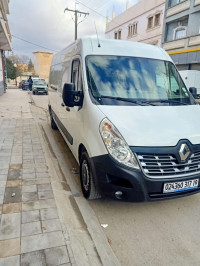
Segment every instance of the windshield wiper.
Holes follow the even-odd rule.
[[[139,105],[143,106],[144,104],[155,105],[147,101],[138,100],[126,98],[119,97],[109,96],[99,95],[101,96],[98,96],[99,99],[104,98],[112,99],[122,101],[129,102]]]
[[[178,103],[180,105],[188,105],[188,103],[183,102],[171,99],[162,99],[158,100],[152,100],[152,102],[167,103],[176,103],[174,104]]]

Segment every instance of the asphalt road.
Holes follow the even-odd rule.
[[[200,245],[200,194],[195,195],[173,200],[159,201],[151,203],[130,203],[111,200],[106,199],[88,202],[94,211],[98,219],[100,224],[104,224],[109,225],[103,229],[112,248],[122,265],[130,266],[137,265],[191,265],[200,265],[200,253],[199,249]],[[37,95],[32,97],[36,104],[36,116],[41,122],[46,121],[48,116],[47,109],[48,96],[41,95]],[[57,142],[58,148],[66,161],[71,161],[75,168],[77,168],[77,164],[59,132],[55,131],[53,134]],[[78,174],[73,176],[80,189],[79,176]]]

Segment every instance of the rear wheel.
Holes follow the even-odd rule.
[[[97,181],[93,173],[90,161],[90,159],[86,151],[84,151],[81,156],[80,165],[80,175],[82,191],[85,198],[90,199],[96,199],[101,198],[101,195],[99,191]]]
[[[35,95],[35,91],[33,91],[33,95]]]

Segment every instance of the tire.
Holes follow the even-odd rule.
[[[35,91],[33,91],[33,95],[35,95]]]
[[[97,181],[93,173],[92,168],[90,163],[90,159],[86,151],[85,151],[81,153],[80,168],[80,176],[82,191],[85,198],[91,200],[101,198],[101,195],[99,191]]]
[[[51,109],[49,109],[50,119],[51,124],[51,128],[54,130],[57,130],[58,128],[52,115]]]

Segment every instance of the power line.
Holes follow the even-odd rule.
[[[59,52],[58,51],[45,47],[31,42],[23,39],[14,35],[11,36],[13,37],[20,40],[25,42],[39,47],[45,49],[50,50],[55,52]]]

